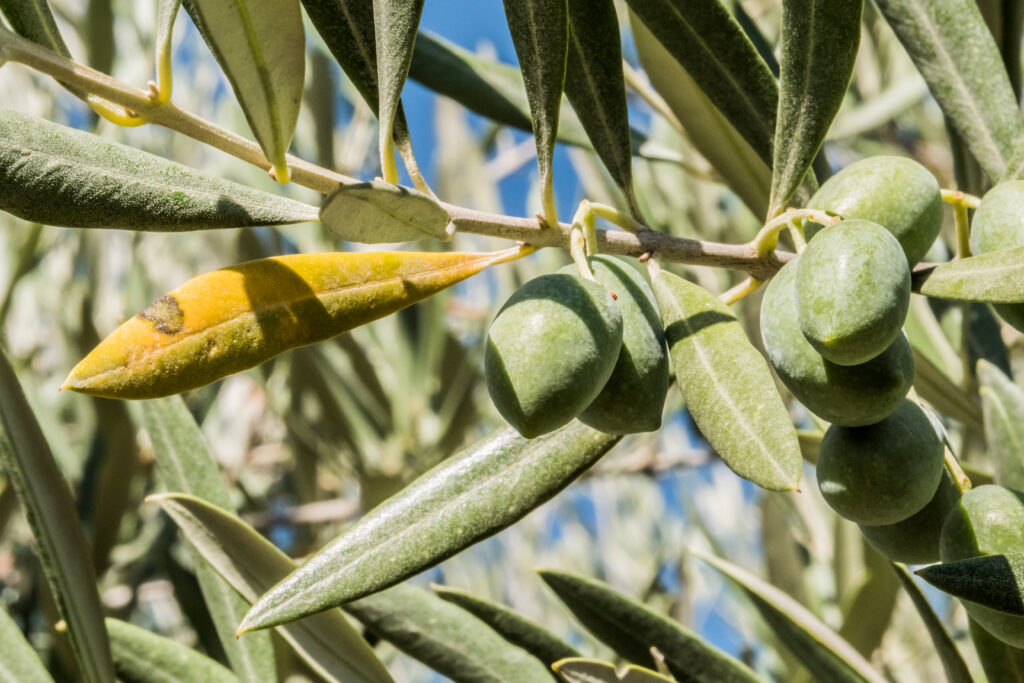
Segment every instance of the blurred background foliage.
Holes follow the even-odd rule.
[[[710,549],[762,574],[840,632],[894,681],[927,681],[943,674],[926,632],[885,562],[823,504],[809,475],[799,495],[766,493],[733,476],[700,439],[673,390],[661,432],[629,437],[577,483],[518,524],[418,577],[507,604],[544,624],[592,657],[613,658],[612,653],[582,631],[537,578],[535,567],[558,568],[596,577],[672,616],[776,681],[809,680],[799,663],[773,644],[773,636],[746,599],[686,552],[687,547]],[[520,283],[567,263],[567,254],[549,249],[523,261],[493,269],[417,306],[322,344],[297,350],[185,396],[231,485],[244,518],[294,558],[308,554],[425,469],[500,425],[481,380],[481,337],[497,308]],[[131,404],[56,391],[71,366],[118,323],[193,275],[244,260],[283,253],[353,249],[316,225],[174,234],[73,230],[31,225],[0,212],[0,341],[8,350],[63,471],[75,491],[108,612],[224,659],[174,526],[144,495],[159,489],[153,475],[151,446]],[[944,188],[974,182],[921,78],[877,10],[868,4],[854,80],[825,148],[833,170],[871,154],[911,155],[932,170]],[[403,95],[418,159],[437,195],[451,203],[514,215],[532,215],[540,206],[531,134],[499,125],[411,80]],[[722,185],[688,140],[633,87],[629,92],[631,123],[647,140],[634,164],[639,200],[651,225],[675,235],[735,243],[752,239],[761,221]],[[0,99],[7,107],[86,130],[242,183],[317,203],[320,197],[294,184],[280,189],[261,171],[156,125],[125,130],[100,120],[53,81],[16,65],[0,71]],[[376,120],[309,26],[306,97],[292,151],[299,156],[367,180],[378,173]],[[152,79],[156,3],[151,0],[50,0],[74,57],[134,85]],[[71,678],[74,665],[67,643],[54,629],[55,609],[12,490],[0,479],[0,600],[59,678]],[[216,62],[182,12],[174,37],[175,103],[227,128],[249,136],[245,120]],[[516,62],[500,2],[427,1],[422,26],[486,60]],[[560,144],[555,158],[557,203],[564,217],[584,198],[621,205],[616,189],[592,151]],[[925,337],[939,329],[926,355],[946,378],[959,382],[960,308],[931,311],[926,305],[914,312]],[[778,0],[747,0],[732,7],[749,31],[760,31],[767,51],[776,41],[781,11]],[[382,643],[377,647],[399,681],[437,680],[426,668]],[[675,269],[717,293],[734,283],[738,276],[710,268]],[[956,603],[928,593],[958,639],[966,638],[966,619]],[[952,425],[967,462],[979,456],[977,430]],[[504,246],[487,238],[459,234],[452,248],[477,251]],[[758,295],[739,305],[755,344]],[[642,89],[646,81],[628,36],[623,49]],[[1020,351],[1020,337],[1004,327],[1011,350]],[[794,415],[803,428],[817,430],[808,414]],[[630,33],[625,8],[619,7],[624,37]],[[292,662],[294,680],[310,674]],[[1021,356],[995,358],[1005,368]]]

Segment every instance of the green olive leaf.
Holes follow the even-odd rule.
[[[993,182],[1004,176],[1016,147],[1024,142],[1024,129],[1015,97],[998,49],[976,3],[962,0],[878,0],[877,5],[917,66],[946,117]]]
[[[1024,489],[1024,392],[994,364],[981,359],[977,365],[977,371],[984,423],[984,431],[988,448],[989,462],[994,463],[997,484],[1019,490]]]
[[[46,670],[35,651],[26,639],[19,627],[14,622],[6,610],[0,608],[0,643],[3,643],[3,658],[0,662],[0,682],[5,683],[53,683],[53,679]]]
[[[159,0],[158,9],[156,41],[157,67],[157,78],[159,99],[162,103],[170,101],[172,86],[171,76],[172,64],[172,46],[173,28],[182,0]]]
[[[914,572],[933,586],[955,597],[975,603],[1006,614],[1024,616],[1024,602],[1021,592],[1024,587],[1024,554],[997,554],[935,564]]]
[[[56,226],[161,231],[178,231],[280,224],[317,220],[317,208],[223,180],[144,152],[93,135],[5,109],[0,109],[0,209],[26,220]]]
[[[881,683],[886,680],[847,642],[793,598],[749,572],[720,558],[691,550],[691,554],[710,565],[741,588],[779,639],[808,670],[816,679],[836,682]]]
[[[664,657],[664,663],[677,679],[689,683],[753,683],[760,680],[748,667],[705,642],[701,637],[674,621],[658,614],[642,604],[593,579],[561,571],[539,570],[540,576],[585,628],[624,659],[650,668],[656,666],[650,648],[655,647]]]
[[[617,443],[620,437],[604,434],[575,421],[561,429],[529,441],[507,427],[448,458],[365,515],[359,522],[326,546],[254,604],[242,625],[242,630],[252,630],[285,623],[387,588],[428,568],[508,526],[562,490]]]
[[[66,623],[71,646],[85,681],[109,681],[115,679],[109,646],[103,626],[102,608],[87,543],[69,487],[55,460],[49,445],[5,353],[0,349],[0,466],[16,494],[36,542],[38,555],[61,617]]]
[[[980,254],[959,260],[916,271],[913,278],[914,290],[928,296],[944,299],[997,303],[1024,303],[1024,245]]]
[[[201,34],[227,76],[253,133],[274,170],[277,180],[283,184],[289,181],[286,154],[296,128],[304,84],[305,62],[305,41],[299,0],[188,0],[187,7],[201,29]]]
[[[863,547],[863,577],[856,589],[847,599],[844,595],[843,618],[838,634],[866,658],[870,658],[873,652],[879,647],[892,621],[899,589],[899,582],[890,568],[890,563],[878,552],[865,543]],[[801,576],[802,571],[796,573]]]
[[[152,495],[148,500],[157,502],[175,522],[206,562],[250,604],[278,581],[295,569],[295,563],[235,515],[193,496],[177,494]],[[317,674],[327,681],[381,683],[391,681],[391,677],[363,638],[349,623],[339,609],[329,610],[279,629],[280,633]]]
[[[697,83],[631,10],[630,23],[640,62],[655,89],[665,100],[685,130],[691,131],[690,138],[694,146],[709,162],[729,188],[733,190],[756,216],[765,216],[768,209],[771,181],[771,170],[769,165],[706,96]]]
[[[783,4],[782,49],[778,113],[775,130],[772,189],[769,216],[775,216],[784,209],[800,186],[822,144],[845,95],[852,73],[859,46],[863,0],[785,0]]]
[[[1009,645],[992,635],[972,618],[968,618],[969,631],[974,648],[982,665],[987,681],[1003,681],[1018,682],[1024,679],[1024,650]]]
[[[578,657],[564,659],[554,664],[553,668],[566,683],[672,683],[674,679],[662,675],[649,669],[630,665],[619,671],[610,663],[597,660]]]
[[[0,0],[0,11],[7,20],[15,33],[42,46],[62,56],[71,58],[70,52],[59,30],[47,0]],[[76,88],[63,85],[71,92],[81,99],[86,99],[86,94]],[[4,29],[0,24],[0,30]]]
[[[771,490],[795,490],[801,474],[802,460],[796,432],[785,406],[777,391],[768,364],[751,344],[738,320],[728,308],[709,292],[669,272],[660,270],[651,276],[664,324],[674,372],[690,413],[711,446],[734,472],[762,487]]]
[[[578,651],[543,626],[523,616],[511,608],[479,598],[465,592],[443,586],[433,585],[432,589],[438,597],[467,611],[488,625],[507,641],[521,648],[549,666],[560,660],[581,656]]]
[[[329,229],[344,239],[355,242],[370,243],[401,242],[431,237],[443,240],[451,239],[448,230],[449,214],[436,200],[421,192],[379,181],[350,185],[343,185],[326,199],[320,210],[320,220]]]
[[[180,396],[139,403],[140,424],[145,427],[152,443],[158,475],[166,489],[192,494],[228,511],[234,509],[228,487],[195,420]],[[190,544],[189,551],[193,557],[199,586],[232,669],[243,680],[255,683],[273,675],[275,668],[275,658],[269,634],[259,634],[259,638],[242,640],[235,638],[235,625],[248,608],[248,603],[226,583]]]
[[[952,638],[926,597],[904,565],[897,563],[890,564],[904,589],[910,597],[928,632],[943,667],[949,683],[973,683],[973,679],[966,664]]]
[[[559,123],[563,89],[566,79],[569,33],[567,0],[503,0],[507,20],[519,62],[529,101],[537,152],[543,209],[546,222],[552,225],[558,224],[554,201],[552,161]]]
[[[193,683],[197,681],[212,683],[238,683],[238,677],[218,662],[172,639],[160,636],[121,620],[108,618],[105,622],[118,675],[121,680],[136,683]]]
[[[982,426],[982,412],[977,404],[964,388],[959,386],[926,355],[916,347],[912,347],[915,365],[914,387],[920,396],[942,413],[980,430]]]
[[[623,71],[618,19],[613,0],[568,0],[569,31],[568,36],[568,52],[564,90],[601,160],[622,192],[634,214],[639,217],[640,213],[633,186],[631,141]]]

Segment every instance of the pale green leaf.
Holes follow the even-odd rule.
[[[973,681],[967,666],[949,633],[925,596],[903,564],[896,563],[891,564],[901,584],[910,597],[928,632],[945,672],[948,683],[972,683]]]
[[[713,556],[691,550],[694,556],[706,562],[740,586],[779,639],[810,672],[820,680],[834,682],[861,682],[882,683],[886,680],[847,642],[803,606],[781,591],[746,570]]]
[[[972,619],[968,617],[970,636],[988,681],[1003,683],[1024,683],[1024,650],[1010,646],[994,636]]]
[[[693,79],[634,13],[630,11],[630,23],[639,58],[652,85],[665,100],[685,130],[689,132],[692,144],[708,161],[721,177],[726,185],[735,192],[751,211],[758,217],[766,215],[769,201],[771,174],[769,163],[763,159],[707,97]]]
[[[433,590],[441,598],[467,611],[488,625],[509,642],[521,648],[549,666],[559,660],[582,656],[575,649],[541,625],[525,617],[508,607],[479,598],[462,591],[442,586],[434,585]]]
[[[534,439],[526,439],[507,427],[448,458],[371,511],[261,598],[242,622],[244,631],[285,623],[387,588],[445,559],[517,521],[566,486],[607,452],[621,437],[604,434],[575,421],[561,429]]]
[[[177,494],[163,494],[149,498],[160,504],[203,558],[250,604],[264,592],[295,569],[295,562],[237,517],[196,497]],[[280,628],[279,632],[315,672],[328,681],[357,681],[371,683],[383,683],[392,680],[370,647],[338,609],[326,611]]]
[[[451,238],[446,228],[449,224],[449,214],[436,200],[421,192],[379,181],[350,185],[343,185],[326,199],[320,210],[320,220],[325,226],[344,239],[355,242],[370,243],[403,242],[431,237],[444,240]]]
[[[978,430],[982,429],[982,411],[974,400],[963,387],[957,385],[924,354],[915,347],[913,349],[915,368],[914,387],[919,396],[942,413]]]
[[[794,490],[800,480],[802,460],[798,439],[787,410],[775,387],[767,362],[751,344],[735,315],[720,301],[706,290],[666,271],[659,270],[651,277],[664,324],[674,372],[688,409],[706,439],[728,466],[741,476],[769,490]]]
[[[0,683],[52,683],[53,679],[49,674],[21,631],[4,609],[0,609],[0,650],[3,654],[0,658]]]
[[[785,209],[806,175],[844,98],[852,73],[859,45],[863,0],[785,0],[783,4],[782,51],[779,91],[779,106],[775,129],[772,192],[770,215],[774,215]]]
[[[58,226],[160,231],[178,231],[280,224],[317,220],[317,208],[204,174],[162,158],[80,131],[0,108],[0,209],[29,221]]]
[[[536,146],[543,208],[545,220],[554,226],[557,222],[554,201],[552,161],[559,123],[562,95],[566,79],[569,32],[567,0],[503,0],[507,20],[528,96]]]
[[[1024,554],[996,554],[931,565],[914,572],[933,586],[946,593],[1005,614],[1024,616],[1024,600],[1021,595],[1024,584]]]
[[[630,665],[618,672],[612,664],[598,660],[582,658],[567,658],[556,663],[553,667],[566,683],[672,683],[673,679],[646,668]]]
[[[878,0],[877,4],[918,68],[943,112],[993,183],[1006,173],[1015,148],[1024,141],[1024,130],[1016,100],[998,49],[974,0]]]
[[[199,681],[206,683],[237,683],[238,677],[219,663],[175,641],[120,620],[108,618],[106,624],[118,677],[126,683],[195,683]]]
[[[864,576],[848,601],[842,605],[843,617],[842,624],[838,632],[840,637],[847,641],[866,658],[870,659],[874,651],[879,647],[892,619],[895,610],[899,584],[890,567],[890,563],[867,543],[863,543],[864,567]]]
[[[304,84],[305,62],[305,41],[299,0],[188,0],[201,28],[201,33],[229,80],[253,133],[274,169],[279,183],[289,182],[286,154],[296,128]]]
[[[15,33],[44,47],[64,57],[71,57],[70,52],[60,32],[52,13],[47,0],[0,0],[0,11],[7,20]],[[87,95],[78,89],[63,85],[71,92],[84,100]],[[0,66],[4,62],[0,57]]]
[[[561,571],[539,570],[540,576],[584,627],[623,658],[646,667],[655,667],[650,648],[656,647],[664,657],[664,663],[677,680],[687,683],[715,683],[754,682],[759,680],[753,672],[740,662],[705,642],[702,638],[671,619],[660,615],[644,605],[593,579]]]
[[[383,179],[389,182],[397,182],[391,144],[396,128],[404,129],[404,122],[398,123],[396,119],[401,105],[401,95],[411,62],[419,22],[423,7],[423,0],[374,0],[373,7],[378,94],[379,144]]]
[[[977,366],[977,372],[989,461],[994,464],[997,482],[1001,485],[1019,490],[1024,490],[1024,392],[996,366],[982,359]]]
[[[931,268],[919,270],[914,273],[914,289],[924,295],[945,299],[997,303],[1024,303],[1024,245],[980,254],[956,261],[941,264]]]
[[[164,399],[145,401],[138,404],[142,425],[146,428],[153,446],[158,475],[167,489],[192,494],[225,510],[234,510],[229,490],[197,424],[182,399],[176,396]],[[241,640],[235,638],[235,627],[250,605],[200,557],[196,557],[196,575],[219,637],[234,672],[243,680],[258,683],[275,670],[275,660],[269,634],[259,634],[257,638]]]
[[[44,573],[53,593],[60,615],[65,621],[70,642],[83,677],[89,683],[104,683],[114,676],[109,646],[103,625],[103,617],[89,550],[69,487],[57,465],[50,448],[5,353],[0,349],[0,464],[16,494],[33,534]]]

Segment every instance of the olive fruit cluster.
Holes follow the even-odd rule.
[[[501,415],[524,436],[532,438],[561,427],[575,418],[598,430],[619,434],[657,430],[660,426],[663,406],[670,382],[663,327],[650,287],[637,270],[616,257],[598,256],[590,260],[596,282],[578,276],[575,265],[528,281],[503,306],[490,327],[485,355],[485,377],[490,397]]]
[[[890,558],[910,562],[929,562],[937,558],[941,523],[957,498],[957,489],[944,473],[944,446],[934,424],[921,407],[906,398],[914,377],[913,355],[902,329],[910,304],[910,270],[936,239],[943,218],[939,185],[929,172],[911,159],[876,157],[853,164],[824,183],[808,205],[841,216],[844,220],[830,227],[807,229],[808,246],[769,282],[762,305],[761,326],[766,355],[784,384],[808,409],[831,424],[820,446],[816,476],[824,498],[840,515],[859,524],[870,542]]]

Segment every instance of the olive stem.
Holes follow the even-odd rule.
[[[19,63],[124,108],[147,122],[163,126],[268,171],[272,166],[255,142],[213,124],[168,102],[160,102],[147,91],[132,87],[107,75],[52,52],[0,26],[0,54],[10,61]],[[636,257],[654,253],[666,261],[738,270],[760,279],[767,279],[795,255],[786,252],[760,253],[750,244],[728,244],[675,237],[655,230],[642,230],[638,232],[595,230],[601,252]],[[485,212],[442,202],[457,232],[469,233],[528,243],[537,247],[570,247],[571,225],[564,223],[547,226],[540,225],[535,218],[509,216]],[[363,182],[288,154],[287,161],[293,182],[324,194],[331,194],[341,185]]]
[[[584,200],[587,204],[590,212],[593,216],[601,218],[608,221],[621,228],[631,233],[636,233],[643,230],[651,230],[648,226],[613,207],[603,204],[591,202]]]
[[[574,221],[572,231],[570,237],[570,254],[577,267],[580,276],[586,280],[596,281],[588,260],[586,241],[582,224]]]
[[[972,488],[971,482],[955,457],[947,442],[944,449],[944,454],[945,466],[952,478],[956,487],[961,494],[965,493]]]
[[[967,208],[974,209],[978,208],[981,202],[981,198],[958,190],[942,189],[940,191],[942,200],[951,204],[964,204]]]
[[[764,281],[753,277],[749,276],[725,292],[719,297],[721,301],[727,305],[730,305],[740,300],[755,291],[763,285]]]
[[[957,241],[957,259],[967,258],[971,256],[970,239],[970,227],[968,213],[968,207],[966,203],[962,201],[958,201],[953,204]]]
[[[789,209],[768,221],[761,229],[751,244],[760,257],[764,257],[776,249],[780,232],[787,227],[802,232],[802,221],[808,220],[825,225],[830,225],[840,221],[841,217],[830,215],[823,211],[808,209]]]

